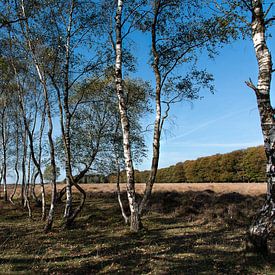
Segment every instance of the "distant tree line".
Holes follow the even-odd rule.
[[[178,163],[167,168],[158,169],[156,180],[156,182],[160,183],[203,182],[262,182],[266,181],[266,176],[265,169],[266,159],[263,145],[242,150],[238,150],[224,154],[218,154],[211,156],[198,158],[197,160],[186,160],[188,161]],[[136,170],[135,172],[136,182],[140,183],[144,183],[148,177],[149,171],[140,171]],[[126,177],[125,172],[121,172],[121,180],[126,182]],[[109,179],[110,182],[115,182],[116,177],[110,174]]]

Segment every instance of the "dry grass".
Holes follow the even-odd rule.
[[[254,196],[255,195],[266,194],[266,183],[155,183],[153,190],[155,192],[177,192],[196,191],[211,190],[217,193],[224,193],[237,192],[241,194]],[[82,187],[88,192],[116,192],[116,184],[83,184]],[[136,189],[138,193],[142,193],[145,188],[145,184],[136,184]],[[125,191],[125,184],[121,183],[121,189]]]
[[[34,220],[28,220],[26,210],[17,205],[13,206],[9,203],[0,202],[0,274],[109,274],[113,273],[132,274],[275,274],[275,262],[274,239],[269,241],[272,252],[269,258],[265,259],[260,256],[245,252],[245,238],[246,230],[255,212],[263,202],[264,184],[256,185],[259,189],[251,188],[256,184],[241,186],[244,184],[180,184],[171,186],[170,184],[157,184],[156,189],[162,192],[154,192],[149,211],[143,219],[145,229],[137,234],[132,234],[122,220],[114,191],[115,185],[84,185],[88,193],[85,207],[72,229],[64,231],[60,226],[64,203],[59,204],[53,231],[46,235],[42,231],[43,224],[40,220],[40,209],[33,206],[34,214]],[[236,188],[241,189],[240,193],[235,193]],[[124,203],[127,195],[123,193]],[[172,191],[176,187],[180,192]],[[78,200],[76,193],[73,199]],[[143,188],[144,184],[137,187]]]
[[[254,196],[264,194],[266,193],[266,183],[155,183],[153,190],[155,192],[177,192],[196,191],[211,190],[217,193],[224,193],[237,192],[241,194]],[[106,183],[108,184],[81,184],[82,188],[83,188],[88,192],[102,192],[104,193],[109,192],[111,193],[116,192],[116,184]],[[136,188],[137,193],[143,193],[145,188],[145,184],[137,183]],[[57,187],[59,191],[66,185],[62,184],[58,184]],[[121,183],[121,190],[124,191],[126,190],[125,183]],[[9,193],[13,189],[13,185],[8,185]],[[50,193],[50,185],[46,185],[46,191]],[[20,186],[18,186],[17,193],[17,197],[20,193]],[[36,186],[36,191],[39,192],[40,188],[39,186]]]

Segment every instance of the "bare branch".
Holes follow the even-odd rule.
[[[9,25],[22,21],[27,20],[27,18],[25,17],[21,18],[20,18],[13,20],[4,20],[2,24],[0,25],[0,29],[3,27],[7,26],[11,26]]]
[[[170,107],[171,109],[170,104],[170,102],[165,102],[167,106],[165,112],[165,113],[162,117],[160,127],[160,132],[162,132],[163,126],[165,121],[169,115]]]
[[[249,6],[246,0],[241,0],[241,1],[248,9],[250,11],[254,14],[254,10],[253,10],[252,6]]]
[[[257,96],[259,94],[259,90],[258,89],[253,83],[250,77],[249,81],[245,81],[246,85],[250,88],[254,90]]]
[[[265,20],[264,24],[267,25],[271,22],[274,21],[275,21],[275,17],[272,17],[270,18],[266,20]]]
[[[272,7],[274,3],[272,2],[269,6],[267,10],[264,15],[264,18],[267,16]]]

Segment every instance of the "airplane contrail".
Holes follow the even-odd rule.
[[[246,109],[232,113],[230,113],[220,117],[214,119],[201,124],[194,128],[190,130],[179,136],[169,139],[167,140],[169,141],[173,141],[179,139],[180,139],[189,135],[212,124],[216,123],[215,122],[223,120],[228,118],[233,117],[238,114],[249,111],[251,111],[251,108],[247,109]]]

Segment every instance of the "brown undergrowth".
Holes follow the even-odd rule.
[[[135,274],[275,274],[274,238],[270,240],[271,253],[267,259],[245,252],[245,232],[253,216],[264,200],[264,196],[250,196],[233,192],[220,194],[208,189],[200,191],[172,192],[154,192],[148,211],[143,219],[144,231],[133,235],[123,223],[117,203],[115,193],[97,192],[88,192],[86,206],[73,227],[69,230],[62,230],[60,226],[63,207],[62,203],[58,205],[55,224],[52,232],[46,234],[42,233],[43,224],[40,220],[39,208],[33,206],[34,214],[34,220],[28,220],[26,210],[17,205],[13,206],[9,203],[0,202],[0,273],[15,274],[108,274],[112,273]],[[124,201],[127,195],[123,193]]]

